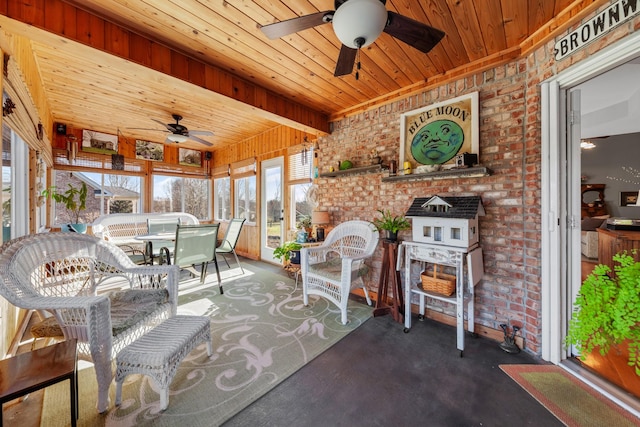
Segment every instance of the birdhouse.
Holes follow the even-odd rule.
[[[478,217],[485,214],[480,196],[436,196],[415,198],[405,216],[412,219],[412,240],[418,242],[465,248],[471,248],[479,244],[479,238]]]

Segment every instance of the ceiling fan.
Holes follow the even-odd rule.
[[[319,12],[267,25],[261,26],[263,33],[270,39],[276,39],[303,30],[331,22],[335,33],[342,45],[336,66],[334,76],[348,75],[352,72],[359,50],[373,43],[382,32],[386,33],[427,54],[444,37],[445,33],[439,30],[407,17],[386,9],[386,0],[334,0],[335,10]],[[356,79],[359,77],[356,71]],[[358,70],[360,65],[358,60]]]
[[[176,123],[165,123],[157,119],[150,119],[165,127],[168,130],[162,132],[170,132],[165,142],[180,143],[185,142],[190,139],[208,146],[212,146],[213,144],[196,136],[196,135],[213,136],[214,132],[203,130],[190,130],[178,122],[184,118],[180,115],[176,114],[171,114]],[[157,129],[137,129],[141,130],[160,131]]]

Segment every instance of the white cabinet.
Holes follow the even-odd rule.
[[[425,315],[427,297],[455,305],[456,309],[457,341],[457,348],[463,356],[464,342],[465,304],[467,316],[467,328],[469,332],[474,332],[474,288],[483,275],[482,249],[477,245],[470,248],[453,247],[408,241],[401,243],[399,259],[404,259],[405,325],[404,332],[409,332],[411,325],[411,297],[416,293],[419,297],[419,313],[421,317]],[[426,264],[435,264],[455,267],[456,273],[456,289],[455,294],[449,297],[423,291],[418,285],[420,279],[412,279],[412,265],[417,262],[422,264],[421,270],[426,270]]]

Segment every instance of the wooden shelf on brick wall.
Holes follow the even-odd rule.
[[[320,173],[318,177],[325,178],[331,178],[358,174],[369,173],[382,172],[382,165],[378,164],[374,165],[361,167],[356,167],[345,170],[340,170],[332,172]]]
[[[419,174],[415,173],[407,175],[400,175],[384,177],[382,179],[383,182],[396,181],[421,180],[433,180],[457,178],[482,177],[491,175],[492,171],[486,167],[476,166],[477,167],[460,168],[423,173]]]

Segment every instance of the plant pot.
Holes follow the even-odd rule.
[[[85,224],[76,224],[69,223],[65,224],[61,224],[61,231],[64,232],[74,232],[84,234],[86,234],[87,229],[87,225]]]
[[[296,242],[299,243],[306,243],[309,235],[308,232],[304,231],[298,231],[296,235]]]
[[[291,251],[290,252],[290,263],[293,264],[300,264],[301,260],[300,250],[293,250]]]
[[[398,232],[394,232],[390,230],[384,230],[385,232],[385,236],[384,238],[389,241],[393,242],[397,241],[398,237]]]

